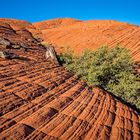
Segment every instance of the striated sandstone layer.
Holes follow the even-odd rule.
[[[13,19],[1,18],[0,19],[0,25],[4,26],[3,25],[7,26],[5,25],[9,26],[14,30],[16,31],[14,32],[19,32],[19,33],[23,35],[27,35],[23,33],[23,34],[21,33],[24,31],[28,32],[29,30],[30,34],[33,34],[33,36],[37,36],[41,37],[41,33],[42,35],[41,31],[40,31],[36,28],[30,23],[26,21]]]
[[[60,47],[56,47],[57,51],[61,51],[60,45],[62,47],[69,47],[73,49],[76,54],[82,53],[83,50],[89,48],[93,50],[94,50],[100,46],[104,45],[108,45],[111,47],[116,46],[114,45],[119,44],[123,47],[125,47],[130,50],[130,52],[136,61],[140,61],[140,27],[138,26],[127,24],[128,23],[119,22],[112,20],[96,20],[82,21],[76,22],[76,20],[74,24],[71,24],[71,20],[74,21],[74,19],[69,19],[69,24],[67,21],[65,25],[65,19],[63,19],[63,26],[60,26],[59,22],[55,27],[52,25],[56,24],[56,20],[54,19],[55,20],[40,22],[32,24],[44,34],[44,40],[45,40],[54,44]]]
[[[6,51],[18,55],[19,57],[15,59],[6,59],[0,58],[0,140],[11,140],[13,139],[18,140],[55,140],[59,139],[64,140],[124,140],[140,140],[140,115],[134,110],[121,102],[106,92],[98,88],[91,89],[83,82],[62,67],[55,64],[51,59],[45,60],[45,48],[39,46],[32,36],[29,31],[23,32],[19,35],[7,22],[2,25],[0,23],[0,37],[5,38],[14,43],[19,42],[24,42],[29,49],[26,51],[11,48],[7,49],[0,45],[0,51]],[[30,40],[26,39],[30,36]]]

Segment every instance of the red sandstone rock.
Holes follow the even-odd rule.
[[[95,139],[105,140],[109,139],[113,140],[117,139],[140,140],[140,116],[136,111],[116,99],[106,92],[98,88],[89,89],[86,84],[60,66],[55,64],[51,59],[46,60],[45,55],[45,49],[38,45],[30,35],[30,42],[24,39],[29,35],[27,31],[21,34],[17,34],[15,30],[9,25],[5,24],[5,29],[0,23],[0,35],[12,42],[18,42],[27,44],[30,49],[26,51],[14,49],[0,48],[0,50],[8,51],[17,55],[23,59],[6,59],[0,58],[0,139],[31,140],[39,139],[50,140],[48,139],[77,140],[97,140]]]
[[[68,19],[67,20],[63,19],[63,25],[62,27],[59,23],[55,26],[57,20],[54,19],[54,20],[35,23],[33,25],[40,30],[43,34],[46,41],[54,44],[58,47],[55,48],[59,51],[61,51],[61,47],[69,47],[73,49],[76,54],[82,53],[83,50],[87,48],[90,49],[94,50],[100,46],[103,45],[108,45],[111,47],[117,45],[115,44],[119,44],[123,47],[125,47],[129,49],[132,55],[135,60],[140,61],[140,27],[138,26],[127,24],[128,23],[119,22],[112,20],[100,20],[80,21],[73,23],[75,24],[70,24],[74,20],[69,19],[69,25],[68,23],[64,24]]]

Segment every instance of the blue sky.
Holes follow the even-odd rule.
[[[140,25],[140,0],[0,0],[0,17],[21,19],[22,20],[26,20],[30,22],[34,22],[39,21],[56,18],[65,17],[69,17],[83,20],[98,19],[110,19],[115,20],[122,21],[138,25]]]

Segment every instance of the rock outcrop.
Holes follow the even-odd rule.
[[[46,52],[45,56],[46,54],[46,59],[50,58],[49,57],[57,64],[59,64],[56,54],[55,50],[53,46],[49,45],[49,46],[45,48],[47,49]]]
[[[55,28],[67,26],[72,25],[76,23],[78,23],[82,21],[70,18],[58,18],[56,19],[48,20],[40,22],[34,23],[33,24],[37,29],[42,30]]]
[[[11,59],[15,58],[14,54],[12,53],[10,53],[6,51],[0,51],[0,57],[6,59]]]
[[[9,47],[10,46],[10,42],[7,40],[3,38],[0,38],[0,45],[4,47],[5,48]]]
[[[139,26],[131,25],[126,23],[114,21],[115,20],[96,20],[82,21],[74,22],[74,24],[63,24],[63,26],[53,26],[56,22],[55,18],[54,20],[41,22],[35,23],[33,25],[40,30],[43,34],[44,40],[48,41],[47,42],[55,44],[56,46],[57,51],[64,51],[60,48],[63,47],[70,47],[78,55],[82,53],[84,49],[90,49],[94,50],[101,46],[102,45],[107,45],[111,47],[116,46],[114,45],[119,44],[123,47],[125,47],[130,50],[130,52],[136,61],[140,61],[140,28]],[[65,23],[65,19],[63,19],[63,23]],[[69,23],[70,21],[72,19],[69,19]]]

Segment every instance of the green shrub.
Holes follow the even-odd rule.
[[[113,48],[109,48],[105,46],[99,48],[94,52],[90,50],[85,50],[82,56],[74,56],[72,51],[68,51],[63,54],[59,55],[60,62],[69,70],[76,74],[77,76],[81,77],[81,79],[85,80],[89,86],[99,86],[119,97],[128,102],[136,106],[140,109],[140,93],[139,88],[140,90],[139,76],[134,74],[135,65],[128,51],[124,48],[122,48],[117,45],[117,46]]]

